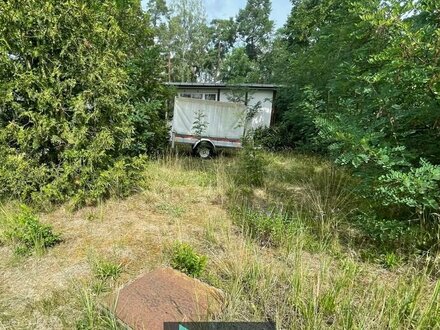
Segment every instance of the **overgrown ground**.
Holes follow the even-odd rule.
[[[431,329],[440,327],[439,283],[429,263],[401,262],[396,251],[398,261],[388,260],[390,253],[383,255],[366,244],[359,244],[357,229],[346,225],[348,217],[357,207],[350,189],[352,179],[324,162],[309,157],[286,155],[265,155],[267,172],[255,175],[265,178],[260,182],[253,182],[253,173],[258,172],[258,159],[242,163],[233,158],[219,158],[205,163],[196,159],[171,157],[151,163],[146,173],[146,186],[141,192],[125,200],[113,200],[72,213],[63,207],[49,213],[39,215],[43,223],[53,225],[54,231],[61,234],[62,242],[40,255],[21,256],[16,254],[12,245],[5,242],[0,248],[0,328],[11,329],[106,329],[119,327],[111,315],[101,315],[97,306],[99,297],[146,271],[170,263],[170,247],[177,241],[187,242],[199,253],[208,256],[207,268],[200,278],[224,290],[228,302],[223,313],[211,318],[222,320],[274,320],[281,329],[352,328],[356,329],[405,328]],[[3,205],[4,214],[14,213],[17,205]],[[364,258],[365,254],[377,257]],[[0,231],[5,231],[4,221]]]

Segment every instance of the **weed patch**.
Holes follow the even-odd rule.
[[[233,180],[236,184],[240,186],[244,186],[259,187],[263,185],[266,172],[266,168],[267,162],[264,157],[261,151],[256,150],[246,146],[240,154],[236,163],[233,169]]]
[[[177,242],[173,245],[171,252],[171,266],[176,269],[194,277],[199,277],[204,271],[206,267],[207,261],[207,256],[197,254],[189,244]]]
[[[55,245],[61,241],[60,234],[54,233],[51,226],[42,224],[36,214],[29,208],[23,205],[22,205],[16,214],[10,215],[5,211],[3,209],[1,222],[3,229],[2,236],[5,241],[10,243],[15,246],[15,251],[17,254],[24,255],[34,251],[38,254],[44,253],[46,249]]]
[[[290,233],[291,226],[301,222],[309,237],[305,243],[310,252],[326,251],[335,255],[346,252],[353,253],[364,260],[372,261],[387,268],[394,268],[402,266],[420,255],[430,255],[438,253],[440,231],[437,223],[430,222],[422,226],[416,221],[403,221],[380,217],[375,211],[375,201],[366,200],[359,197],[358,182],[350,174],[332,164],[314,157],[289,154],[266,154],[264,185],[257,188],[248,182],[242,180],[242,186],[229,188],[229,208],[234,219],[249,235],[264,245],[283,246],[289,245],[288,240],[295,236]],[[242,160],[237,160],[238,165]]]
[[[224,292],[226,303],[222,313],[211,318],[217,321],[247,320],[252,321],[273,320],[280,329],[435,329],[440,328],[440,285],[434,270],[439,264],[439,257],[431,250],[429,255],[417,254],[414,261],[402,259],[403,247],[411,237],[395,223],[369,224],[364,220],[377,221],[365,215],[358,220],[367,227],[363,229],[354,220],[356,201],[337,197],[338,192],[344,195],[351,190],[351,183],[338,178],[346,174],[333,175],[327,165],[313,158],[264,154],[269,161],[263,185],[237,187],[228,170],[236,165],[220,157],[208,162],[202,162],[189,158],[154,163],[148,177],[150,188],[137,198],[114,200],[103,204],[102,220],[91,222],[86,209],[69,218],[70,222],[61,226],[65,236],[78,238],[66,251],[62,251],[63,245],[47,258],[28,258],[25,267],[0,262],[0,273],[5,272],[5,286],[0,281],[0,321],[8,327],[21,328],[116,329],[121,328],[111,311],[103,311],[99,304],[102,293],[111,291],[122,281],[127,281],[146,269],[153,269],[163,264],[162,251],[172,238],[186,241],[170,245],[165,256],[171,266],[192,276],[201,277]],[[59,295],[45,295],[60,275],[81,281],[80,286],[68,291],[64,288]],[[89,258],[91,276],[84,282],[89,270],[83,248],[87,244],[95,251],[105,251],[113,246],[115,258]],[[52,220],[56,227],[67,215],[64,210],[45,217],[44,222]],[[314,216],[321,209],[330,210],[336,201],[341,201],[333,213],[328,211],[321,221]],[[44,282],[40,274],[48,274],[47,284],[31,282],[36,269],[40,272],[37,282]],[[316,199],[306,199],[307,189],[319,190]],[[53,261],[58,265],[70,265],[53,274]],[[176,223],[163,221],[165,215],[180,218]],[[208,176],[213,184],[205,186],[199,183]],[[311,200],[316,200],[321,207],[309,205]],[[394,242],[385,249],[378,249],[390,241]],[[363,251],[371,253],[370,257],[362,258]],[[19,284],[22,291],[9,290]],[[325,187],[340,182],[341,187]],[[251,193],[243,195],[243,187]],[[424,260],[430,257],[429,268]],[[319,177],[325,171],[328,178]],[[29,292],[39,294],[29,298]],[[200,251],[206,251],[207,256],[200,255]],[[216,202],[220,198],[226,202]]]
[[[279,213],[259,211],[244,207],[237,207],[232,211],[233,217],[237,225],[242,227],[244,232],[251,237],[258,240],[263,246],[279,246],[291,239],[295,228],[290,225],[291,220],[286,216]]]
[[[278,329],[392,329],[409,328],[432,329],[440,326],[438,295],[440,284],[432,284],[426,271],[416,272],[412,269],[399,276],[388,272],[384,275],[353,259],[346,257],[340,261],[326,255],[311,255],[304,252],[301,244],[294,245],[288,252],[277,249],[270,249],[271,258],[267,256],[266,252],[251,243],[234,245],[234,251],[217,263],[216,273],[217,283],[228,295],[228,305],[219,319],[224,320],[238,319],[259,320],[271,320],[276,322]]]
[[[113,260],[100,258],[95,258],[91,260],[91,266],[94,279],[91,284],[90,288],[92,292],[98,294],[109,291],[113,287],[110,285],[120,277],[124,270],[124,266],[120,263],[114,262]]]
[[[117,280],[123,271],[123,265],[121,264],[116,263],[112,261],[103,259],[99,259],[94,262],[93,267],[93,273],[96,278],[100,280]]]

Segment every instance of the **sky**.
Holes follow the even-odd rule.
[[[225,18],[234,17],[238,13],[239,9],[244,8],[246,4],[246,0],[203,0],[205,4],[207,14],[208,22],[215,18]],[[289,14],[292,6],[290,0],[272,0],[272,12],[271,17],[273,21],[274,19],[276,29],[282,27],[286,21]],[[141,1],[145,4],[148,1],[146,0]]]
[[[246,4],[246,0],[203,0],[205,3],[208,19],[209,22],[214,18],[228,18],[234,16],[238,13],[239,9],[244,8]],[[287,19],[287,17],[290,12],[292,6],[290,0],[272,0],[272,12],[271,16],[272,20],[274,20],[276,28],[279,28],[283,26]]]

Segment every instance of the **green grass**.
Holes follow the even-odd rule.
[[[98,259],[93,262],[93,273],[96,278],[100,280],[106,281],[107,280],[114,280],[118,279],[123,271],[123,265],[121,264],[116,263],[110,260],[102,259]]]
[[[21,255],[26,255],[34,251],[38,255],[42,255],[47,249],[55,245],[61,241],[61,236],[53,231],[51,226],[42,224],[36,214],[32,212],[32,210],[24,205],[21,205],[18,211],[10,213],[4,209],[0,209],[0,240],[5,242],[14,246],[15,253]]]
[[[91,261],[91,267],[94,279],[91,283],[90,287],[92,291],[97,294],[105,293],[109,291],[113,288],[111,284],[115,284],[115,281],[119,279],[124,270],[124,266],[120,263],[118,263],[112,260],[99,257],[94,257]]]
[[[100,205],[98,221],[90,221],[88,214],[99,212],[93,208],[85,212],[83,222],[73,221],[74,228],[81,228],[84,239],[74,253],[81,255],[81,247],[97,243],[86,239],[90,226],[99,231],[109,222],[122,233],[95,248],[100,257],[84,257],[91,273],[70,289],[28,303],[26,309],[19,311],[13,306],[13,299],[0,300],[0,323],[11,324],[17,319],[22,326],[36,312],[63,320],[59,328],[100,329],[119,329],[120,325],[111,312],[102,310],[99,302],[102,295],[131,280],[143,272],[168,264],[224,290],[226,301],[224,311],[213,319],[224,321],[275,321],[279,329],[440,329],[440,284],[438,277],[440,258],[433,250],[423,255],[402,249],[402,239],[411,240],[411,234],[422,237],[411,229],[409,233],[393,222],[377,221],[364,210],[365,204],[356,194],[356,180],[347,173],[320,159],[302,155],[262,153],[264,169],[259,185],[251,178],[237,186],[234,176],[240,174],[244,163],[252,176],[248,162],[235,158],[217,158],[210,161],[201,161],[194,158],[169,156],[151,163],[145,175],[148,189],[134,198]],[[79,231],[75,229],[65,233],[71,240],[82,239]],[[49,256],[43,254],[37,263],[51,265]],[[0,271],[22,266],[14,264],[0,265]],[[70,242],[66,239],[65,248],[61,255],[69,254]],[[10,293],[0,282],[0,292]],[[178,218],[174,223],[167,218]],[[108,257],[117,253],[120,257]],[[79,256],[75,262],[81,264]]]
[[[101,306],[98,300],[96,295],[93,290],[87,287],[83,287],[79,289],[79,293],[78,300],[82,311],[80,319],[76,323],[76,329],[81,330],[90,330],[94,329],[101,330],[124,330],[129,329],[124,326],[118,321],[113,312],[113,311],[105,309]]]
[[[275,320],[280,329],[322,329],[326,328],[343,329],[433,329],[440,326],[439,282],[433,281],[429,270],[401,269],[399,273],[390,272],[362,262],[348,255],[342,255],[336,258],[324,252],[310,253],[306,248],[314,244],[310,235],[303,230],[296,230],[286,243],[268,250],[261,248],[254,238],[250,238],[237,248],[235,241],[225,243],[233,245],[230,256],[214,262],[217,266],[209,271],[216,280],[212,282],[227,292],[228,304],[220,319],[225,321],[239,319],[258,321],[265,320]]]
[[[240,227],[246,243],[236,252],[239,256],[219,261],[214,271],[217,281],[213,281],[229,294],[228,307],[220,319],[274,320],[282,329],[321,329],[325,328],[348,329],[411,329],[431,329],[440,327],[439,282],[435,280],[435,268],[432,256],[423,261],[415,255],[406,253],[392,244],[385,245],[381,240],[372,241],[359,227],[354,219],[365,206],[362,200],[355,194],[356,182],[350,175],[317,158],[298,155],[266,154],[266,176],[257,188],[251,184],[246,187],[229,187],[229,209],[235,224]],[[240,161],[235,164],[234,172],[238,173],[249,168]],[[369,226],[370,230],[377,232],[377,228]],[[413,267],[416,259],[419,263],[417,267]]]
[[[339,253],[343,250],[348,253],[354,253],[361,259],[394,266],[401,263],[411,263],[416,258],[420,261],[419,255],[437,255],[440,244],[437,230],[430,227],[422,227],[416,223],[381,218],[374,210],[374,201],[366,200],[359,195],[359,183],[350,174],[326,161],[315,157],[293,154],[277,154],[265,153],[265,173],[264,180],[259,187],[245,186],[232,186],[229,190],[230,209],[235,213],[237,209],[250,214],[250,219],[257,215],[271,214],[284,219],[285,228],[288,232],[288,222],[301,222],[318,243],[313,245],[325,245],[333,247],[328,253]],[[240,159],[233,167],[232,173],[236,175],[248,169]],[[268,226],[263,217],[253,227]],[[250,220],[242,217],[241,224],[249,225]],[[274,221],[273,225],[279,232],[280,222]]]

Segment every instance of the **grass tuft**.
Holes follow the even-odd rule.
[[[61,241],[60,234],[54,233],[51,226],[42,224],[37,216],[31,209],[24,205],[21,205],[18,212],[11,214],[3,209],[1,210],[0,223],[1,230],[0,234],[0,238],[4,241],[11,244],[15,247],[15,253],[21,255],[25,255],[34,251],[37,255],[42,255],[46,250],[46,249],[55,245]]]
[[[124,326],[120,323],[112,312],[101,307],[97,300],[96,294],[90,288],[84,287],[80,289],[80,293],[78,298],[82,312],[80,319],[76,322],[76,329],[81,330],[127,330],[128,328]]]
[[[94,276],[99,280],[103,281],[112,280],[117,280],[123,272],[124,268],[122,264],[113,262],[113,261],[105,259],[97,259],[93,261],[93,266],[92,268]]]

